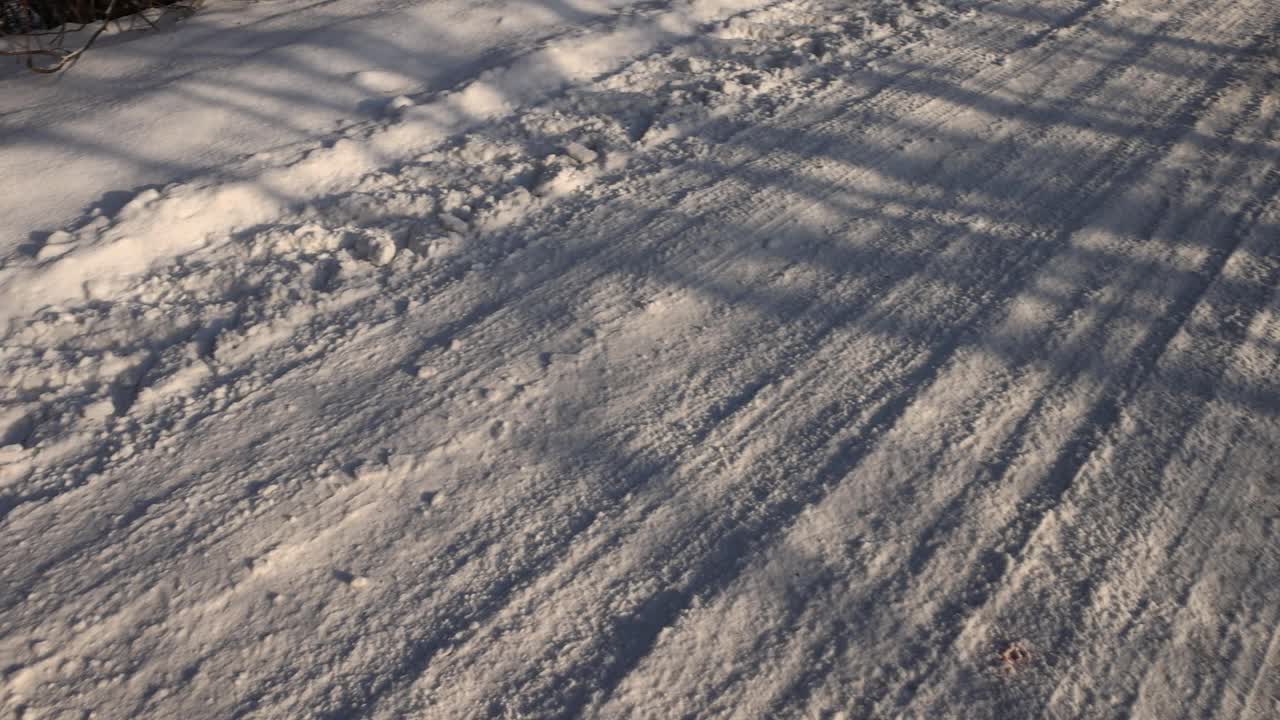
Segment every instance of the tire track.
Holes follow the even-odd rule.
[[[1163,384],[1190,389],[1200,401],[1193,406],[1173,398],[1159,400],[1172,408],[1153,411],[1162,427],[1181,428],[1183,433],[1189,433],[1215,400],[1215,389],[1227,384],[1225,368],[1200,367],[1185,383],[1178,378],[1192,373],[1185,370],[1172,375],[1162,370]],[[1140,597],[1163,595],[1181,596],[1180,605],[1184,604],[1191,587],[1192,578],[1178,588],[1169,584],[1168,578],[1183,576],[1173,573],[1175,560],[1189,541],[1192,528],[1203,513],[1199,510],[1190,510],[1183,525],[1167,539],[1167,543],[1156,556],[1168,559],[1146,574]],[[1105,581],[1089,579],[1102,576],[1103,570],[1117,564],[1112,558],[1102,558],[1093,572],[1085,572],[1087,565],[1078,570],[1083,584],[1073,591],[1073,606],[1059,634],[1062,645],[1071,646],[1077,633],[1087,626],[1086,619],[1101,601],[1097,596]],[[1213,281],[1218,297],[1211,304],[1217,317],[1232,316],[1238,311],[1257,313],[1280,275],[1280,269],[1273,267],[1268,277],[1253,287],[1235,290],[1221,280]],[[1171,509],[1167,502],[1158,506],[1126,505],[1110,513],[1123,515],[1115,524],[1127,529],[1111,543],[1117,547],[1127,546],[1129,538],[1142,536],[1147,525],[1160,519],[1156,516],[1144,523],[1141,518]],[[1247,319],[1242,327],[1220,322],[1210,347],[1228,354],[1238,351],[1247,342]],[[1156,463],[1151,476],[1163,476],[1177,459],[1182,442],[1177,438],[1167,438],[1165,446],[1147,462]],[[1206,508],[1210,493],[1222,492],[1220,487],[1208,479],[1223,476],[1226,472],[1220,468],[1217,472],[1207,475],[1197,497],[1186,505],[1192,508]],[[1163,623],[1144,620],[1141,629],[1142,637],[1161,637]],[[1129,638],[1140,615],[1135,613],[1119,631],[1119,636]],[[1202,569],[1214,554],[1205,547],[1199,555]],[[1151,495],[1167,495],[1169,490],[1158,484],[1147,492]],[[1142,449],[1152,443],[1135,441],[1135,452],[1141,452],[1144,457],[1151,452]],[[1078,654],[1062,655],[1060,662],[1079,662]],[[1135,644],[1149,649],[1153,643],[1139,638]],[[1231,232],[1250,233],[1250,227],[1232,227]],[[1132,570],[1118,565],[1116,572],[1132,574]],[[1239,444],[1238,433],[1228,446]],[[1167,645],[1171,637],[1163,635],[1162,644]],[[1219,463],[1227,463],[1231,459],[1227,455]],[[1190,492],[1177,487],[1179,493]]]
[[[930,364],[926,363],[925,365],[927,366]]]
[[[1215,273],[1220,272],[1222,265],[1230,254],[1229,252],[1224,255],[1220,255],[1208,263],[1210,274],[1204,283],[1217,283]],[[1192,292],[1188,295],[1184,295],[1179,304],[1184,307],[1188,304],[1194,305],[1200,302],[1197,298],[1203,296],[1196,293],[1203,288],[1193,287]],[[1247,235],[1248,228],[1234,227],[1226,236],[1238,238],[1243,236],[1235,233],[1243,232]],[[1165,335],[1178,332],[1176,323],[1172,328],[1161,334]],[[1264,197],[1270,197],[1274,188],[1273,186],[1264,193]],[[1186,315],[1182,313],[1183,308],[1178,308],[1179,311],[1177,317],[1185,319]],[[1157,348],[1168,347],[1166,342],[1163,346],[1157,341],[1153,347]],[[1078,605],[1073,605],[1081,614],[1085,611]],[[1046,613],[1045,616],[1053,616],[1052,613]],[[1078,621],[1083,619],[1079,616],[1076,616]],[[1066,623],[1070,628],[1070,622]],[[1243,342],[1242,336],[1239,341]],[[1190,310],[1185,312],[1189,314]]]
[[[899,394],[900,389],[895,383],[918,381],[923,385],[936,379],[956,349],[965,343],[961,337],[949,335],[935,336],[935,340],[941,336],[942,346],[936,349],[942,354],[921,355],[919,347],[908,347],[900,357],[885,353],[877,368],[890,375],[879,390],[871,393],[871,400],[875,410],[867,419],[866,432],[861,433],[855,432],[851,439],[846,433],[848,429],[839,427],[839,420],[853,418],[862,422],[862,414],[856,408],[844,407],[839,403],[822,409],[821,416],[811,425],[828,434],[822,437],[823,443],[828,438],[843,438],[862,446],[874,445],[875,428],[892,428],[917,397],[911,393]],[[683,444],[676,448],[677,452],[666,461],[680,467],[688,467],[692,473],[703,467],[716,468],[715,461],[705,454],[696,454],[692,461],[686,464],[684,459],[695,451],[698,443],[705,439],[736,433],[736,428],[721,429],[757,413],[749,407],[767,386],[768,378],[790,380],[792,389],[808,386],[820,379],[824,368],[828,367],[825,360],[802,368],[807,374],[795,375],[781,363],[798,364],[794,358],[805,357],[801,350],[801,342],[795,342],[794,347],[795,356],[788,356],[787,352],[778,353],[784,359],[776,363],[773,358],[762,364],[767,368],[759,382],[749,383],[736,393],[733,383],[727,383],[729,395],[723,389],[712,393],[709,397],[693,398],[709,404],[693,434],[685,433]],[[742,565],[747,552],[758,547],[771,547],[773,541],[769,537],[763,540],[748,538],[743,539],[743,532],[763,528],[769,533],[776,534],[783,532],[795,518],[795,510],[790,499],[773,497],[769,494],[777,489],[768,482],[751,484],[745,489],[750,493],[763,493],[763,499],[772,504],[763,510],[741,510],[748,515],[739,516],[739,521],[744,517],[748,519],[745,529],[735,526],[733,518],[726,524],[717,527],[714,531],[722,534],[720,545],[725,547],[723,555],[733,564]],[[472,355],[485,354],[489,349],[483,338],[510,335],[509,328],[523,323],[528,324],[531,316],[522,309],[513,307],[524,290],[520,293],[509,293],[506,300],[493,301],[477,306],[470,302],[477,295],[469,295],[465,292],[460,293],[469,313],[456,325],[428,338],[429,344],[466,334],[481,338],[481,348]],[[553,308],[572,307],[573,293],[577,290],[588,290],[607,283],[610,275],[628,256],[627,251],[607,253],[608,247],[602,247],[600,255],[591,255],[592,259],[581,263],[597,266],[584,269],[571,253],[566,261],[564,256],[557,258],[548,270],[543,283],[565,282],[567,287],[559,287],[545,291],[542,296],[551,298]],[[565,534],[557,534],[548,549],[552,557],[544,564],[535,563],[526,566],[529,573],[525,576],[529,582],[545,578],[549,568],[561,567],[563,560],[554,556],[560,554],[568,555],[586,551],[582,548],[585,538],[581,540],[588,529],[605,521],[613,522],[614,518],[600,512],[606,501],[617,501],[618,495],[611,490],[607,490],[590,504],[577,510],[570,516]],[[520,509],[513,507],[503,507],[503,514],[496,515],[480,527],[467,528],[466,532],[474,532],[473,537],[484,535],[492,541],[487,544],[471,543],[474,554],[469,557],[434,559],[432,567],[439,568],[444,574],[451,565],[457,571],[471,572],[467,564],[490,549],[500,547],[509,539],[503,537],[504,522],[510,520],[526,520],[527,516]],[[671,264],[685,260],[699,263],[712,274],[721,274],[721,269],[732,263],[746,243],[737,243],[725,248],[709,263],[693,242],[684,241],[678,249],[686,254],[671,254]],[[645,636],[651,629],[649,619],[661,620],[681,598],[663,594],[654,602],[643,605],[637,613],[642,629],[637,646],[636,662],[642,661],[646,642],[651,649],[654,640]],[[978,313],[978,317],[985,317],[986,310],[981,308],[1003,306],[1004,295],[988,293],[979,298],[970,300],[966,307],[950,310],[934,323],[941,327],[950,319],[966,319],[966,313]],[[450,405],[451,400],[441,400],[427,409],[404,407],[388,408],[382,416],[389,424],[404,425],[407,419],[424,417],[425,412],[437,411]],[[628,457],[624,454],[618,454],[620,460],[628,470],[635,468],[634,463],[643,462],[645,471],[636,480],[641,484],[647,483],[650,478],[660,476],[663,471],[660,457],[655,460],[638,454]],[[810,337],[814,335],[795,335],[793,331],[785,329],[787,319],[820,313],[810,311],[817,305],[807,298],[800,298],[792,305],[787,306],[788,314],[778,321],[787,338]],[[567,331],[565,324],[548,321],[545,310],[542,317],[544,322],[535,333],[529,333],[525,349],[535,348],[540,340],[544,341]],[[337,705],[327,705],[338,713],[345,711],[358,714],[371,709],[370,704],[362,704],[358,699],[362,694],[368,697],[368,691],[358,688],[342,690],[352,701],[345,700]],[[722,581],[705,574],[692,579],[691,584],[681,588],[677,595],[692,586],[692,596],[702,593],[712,596],[719,593],[716,583],[731,583],[734,576]],[[501,599],[506,595],[514,595],[521,577],[517,574],[514,578],[516,585],[502,584],[513,578],[500,578],[497,583],[483,591],[502,603],[490,614],[496,614],[508,605]],[[458,630],[452,629],[453,619],[446,619],[447,632],[440,636],[455,640],[473,641],[478,635],[466,635],[471,631],[461,624],[477,616],[459,613],[457,617]],[[447,379],[460,382],[475,376],[475,369],[501,368],[505,358],[498,357],[491,360],[487,358],[472,370],[446,375]],[[706,220],[701,227],[696,221],[690,223],[688,218],[680,218],[678,222],[669,223],[670,233],[669,239],[678,238],[692,227],[702,233]],[[807,488],[820,497],[830,490],[822,484],[833,485],[838,484],[841,473],[838,464],[831,467],[831,477]],[[190,553],[194,563],[195,548],[213,546],[216,542],[213,530],[203,538],[192,538],[180,553]],[[612,435],[607,435],[600,445],[607,447],[614,444],[624,448],[629,442],[621,430],[611,430]],[[887,324],[895,318],[891,309],[871,312],[871,326]],[[837,350],[854,346],[849,342],[824,342],[819,353],[824,357],[835,354]],[[719,198],[730,197],[736,193],[750,195],[750,191],[742,190],[750,184],[742,183],[730,188],[718,188]],[[976,242],[979,237],[962,234],[938,239],[950,247],[953,243],[966,242]],[[858,311],[850,310],[848,316],[839,316],[837,325],[842,326],[862,314],[865,308],[859,307]],[[520,529],[532,533],[551,526],[552,520],[540,524],[530,523]],[[946,108],[935,108],[931,121],[940,127],[947,120],[942,115]],[[865,297],[877,288],[890,287],[888,280],[869,285],[861,297]],[[745,207],[751,201],[745,200],[740,203],[735,211],[745,213],[742,217],[752,217],[752,209]],[[548,507],[556,489],[551,486],[541,486],[539,491],[544,492]],[[565,211],[563,216],[572,219],[576,223],[583,222],[576,217],[580,209],[572,208]],[[88,556],[101,557],[96,541],[91,541],[78,552],[82,552],[84,547],[93,547]],[[248,520],[233,520],[227,526],[221,527],[219,531],[238,526],[248,526]],[[629,672],[623,667],[615,667],[608,672],[619,673],[616,685]],[[780,182],[788,178],[788,173],[778,168],[772,176]],[[839,377],[842,388],[854,380],[846,374]],[[635,227],[650,226],[653,217],[641,219]],[[882,111],[886,113],[893,113],[893,105],[888,99]],[[1000,250],[991,250],[989,255],[980,257],[1002,258]],[[919,215],[910,217],[910,222],[929,217],[923,210]],[[902,87],[890,88],[891,91],[903,95],[910,91]],[[689,204],[689,208],[695,208],[708,199],[703,198]],[[258,701],[250,699],[244,707],[249,708],[258,707]],[[411,658],[413,664],[421,662],[429,663],[431,659]],[[971,279],[980,280],[987,276],[974,273]],[[427,607],[434,607],[425,597],[419,597]],[[557,512],[554,522],[560,522],[565,516]],[[439,575],[428,574],[427,578],[447,577],[447,574]],[[393,541],[380,547],[391,548],[397,544]],[[995,164],[992,154],[987,156],[990,166]],[[605,461],[604,465],[614,465],[617,461],[610,459]],[[592,246],[588,243],[578,245],[577,250]],[[380,690],[371,696],[376,699],[383,694]],[[885,150],[879,157],[887,157],[891,151]],[[576,285],[565,280],[571,274]],[[650,516],[647,512],[638,514],[642,519]],[[300,365],[296,368],[287,369],[286,373],[305,367]],[[624,536],[625,529],[615,534],[620,538]],[[269,709],[274,706],[264,704],[260,709]],[[851,172],[843,176],[847,179],[855,176]],[[278,375],[276,379],[284,380],[287,375]],[[267,695],[259,695],[259,700],[266,700]],[[1001,266],[1019,268],[1018,264]],[[229,511],[225,517],[231,517],[235,512]],[[906,104],[902,97],[898,97],[898,102]],[[1011,284],[1003,286],[1007,289],[1015,287]],[[651,288],[642,288],[646,292],[652,292]],[[847,457],[839,462],[850,462]],[[925,248],[940,247],[926,245]],[[1008,78],[1012,73],[1004,73]],[[901,221],[902,226],[909,221]],[[579,704],[580,709],[586,706]]]
[[[774,710],[777,710],[777,708],[774,708]]]
[[[1163,355],[1229,257],[1229,252],[1208,262],[1209,278],[1178,299],[1171,308],[1172,321],[1162,324],[1134,354],[1137,360],[1124,371],[1114,386],[1122,389],[1117,397],[1108,397],[1105,390],[1101,399],[1084,418],[1072,439],[1059,452],[1058,461],[1053,464],[1039,490],[1034,493],[1041,496],[1033,506],[1025,509],[1018,521],[996,534],[1007,538],[1011,534],[1015,538],[1007,552],[1016,556],[1037,534],[1052,510],[1057,506],[1122,416],[1122,410],[1140,386],[1148,380],[1158,361]],[[974,575],[959,595],[970,597],[983,592],[982,588],[992,581],[985,572]],[[938,617],[964,617],[966,613],[959,606],[941,611]],[[917,684],[907,686],[908,696],[899,702],[904,705],[927,676],[927,672],[919,676]],[[957,635],[953,635],[949,641],[945,641],[938,655],[944,654]]]
[[[1242,321],[1218,324],[1214,331],[1213,347],[1220,352],[1232,353],[1244,345],[1248,337],[1249,318],[1260,312],[1276,281],[1280,279],[1280,265],[1273,264],[1264,280],[1244,286],[1222,275],[1241,243],[1257,232],[1260,219],[1268,207],[1272,207],[1280,193],[1280,178],[1273,169],[1262,178],[1263,184],[1258,193],[1244,205],[1223,236],[1236,239],[1236,246],[1216,249],[1210,256],[1205,284],[1178,332],[1183,332],[1186,324],[1211,291],[1216,291],[1218,296],[1212,305],[1219,317],[1245,317]],[[1211,366],[1212,359],[1206,359],[1206,366],[1192,371],[1160,371],[1165,383],[1181,388],[1183,393],[1194,392],[1201,404],[1186,412],[1194,412],[1188,419],[1179,422],[1179,426],[1191,427],[1213,398],[1216,388],[1224,387],[1227,368]],[[1169,442],[1157,462],[1161,467],[1170,462],[1180,446],[1180,442]],[[1165,555],[1172,556],[1183,543],[1190,524],[1176,534]],[[1249,102],[1241,119],[1231,125],[1238,128],[1248,116],[1258,116],[1256,97]],[[1223,174],[1227,177],[1243,176],[1250,159],[1243,159],[1232,169]],[[1221,205],[1223,191],[1220,185],[1211,201],[1204,203],[1205,209]],[[1260,134],[1268,138],[1280,122],[1280,118],[1273,116],[1271,122]],[[1137,523],[1135,518],[1125,524],[1133,524],[1136,533]],[[1161,416],[1177,413],[1172,409]],[[1211,486],[1205,486],[1204,495],[1209,492]]]

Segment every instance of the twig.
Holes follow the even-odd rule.
[[[189,2],[159,2],[119,17],[114,17],[118,0],[111,0],[96,28],[87,40],[80,47],[69,51],[61,46],[69,34],[79,32],[91,26],[94,22],[84,22],[73,28],[70,23],[65,23],[56,29],[24,33],[22,37],[28,40],[29,46],[21,49],[0,51],[0,57],[15,57],[24,59],[26,67],[33,72],[51,74],[70,69],[94,44],[100,35],[112,24],[120,31],[136,29],[138,16],[152,29],[159,30],[160,24],[145,14],[150,10],[163,6],[165,12],[172,9],[191,14],[202,4],[201,0],[193,0]],[[39,65],[35,63],[35,58],[54,58],[49,64]],[[132,23],[126,28],[122,21],[123,17],[129,17]],[[53,38],[42,43],[38,38]]]
[[[104,20],[84,44],[80,47],[73,51],[69,51],[40,48],[16,51],[5,51],[3,55],[25,57],[27,66],[31,71],[43,74],[52,74],[64,70],[70,69],[106,29],[109,22]],[[46,66],[36,66],[32,59],[37,56],[50,56],[59,58],[57,62]],[[110,17],[116,5],[116,0],[111,0],[105,13],[106,17]]]

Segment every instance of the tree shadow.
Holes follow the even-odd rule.
[[[1047,447],[1032,438],[1054,410],[1045,393],[997,441],[981,478],[881,477],[888,500],[868,512],[910,506],[940,480],[956,481],[924,520],[886,515],[851,523],[851,536],[870,524],[889,532],[915,526],[901,563],[869,579],[849,604],[831,608],[831,645],[809,648],[811,666],[774,694],[776,716],[804,707],[836,668],[827,655],[865,665],[916,664],[918,671],[861,700],[868,714],[887,700],[905,706],[938,673],[969,617],[1006,573],[982,562],[942,584],[949,592],[925,623],[906,626],[900,657],[860,658],[856,641],[887,614],[869,612],[870,598],[922,580],[943,545],[965,535],[982,500],[1011,485],[1019,452],[1044,453],[1045,467],[1020,494],[1022,505],[989,534],[1000,541],[974,549],[975,557],[1021,553],[1109,438],[1120,434],[1126,402],[1154,387],[1176,399],[1149,467],[1127,480],[1141,492],[1150,491],[1212,401],[1270,420],[1280,413],[1274,392],[1229,376],[1228,358],[1248,347],[1280,354],[1275,338],[1251,336],[1250,329],[1274,299],[1278,263],[1272,254],[1263,280],[1223,275],[1242,243],[1280,232],[1272,218],[1280,176],[1247,177],[1260,158],[1276,156],[1273,142],[1204,135],[1194,122],[1246,71],[1237,64],[1261,52],[1261,44],[1231,47],[1172,41],[1184,50],[1218,58],[1200,67],[1150,66],[1185,80],[1187,90],[1151,117],[1126,118],[1097,95],[1119,69],[1139,66],[1166,39],[1098,26],[1131,44],[1063,97],[997,97],[936,79],[943,70],[901,60],[896,71],[869,74],[884,89],[1018,123],[1022,133],[991,139],[948,127],[947,119],[894,118],[896,128],[951,147],[978,146],[979,153],[942,163],[872,136],[851,144],[846,128],[881,117],[881,107],[850,108],[836,132],[755,127],[717,135],[717,148],[682,165],[689,180],[677,196],[640,193],[609,198],[607,208],[561,203],[486,239],[498,262],[483,273],[528,273],[531,282],[499,286],[417,339],[420,349],[437,348],[508,322],[528,333],[450,380],[502,367],[505,352],[535,352],[572,318],[590,316],[595,290],[606,294],[628,276],[642,278],[648,293],[687,292],[720,313],[725,327],[705,332],[715,351],[690,349],[702,372],[728,389],[699,393],[688,378],[663,374],[625,386],[652,402],[654,416],[596,427],[589,406],[602,400],[602,383],[564,388],[558,402],[571,409],[541,437],[514,448],[511,462],[546,469],[545,477],[488,508],[488,521],[458,531],[443,555],[403,588],[397,607],[422,608],[421,617],[368,618],[360,633],[400,628],[401,641],[374,672],[346,683],[324,717],[363,717],[408,689],[426,672],[501,616],[540,578],[558,577],[547,598],[576,583],[614,593],[606,567],[620,563],[619,577],[656,580],[648,591],[617,598],[584,649],[570,654],[552,632],[520,671],[504,678],[488,712],[564,718],[588,714],[646,663],[691,606],[715,602],[768,558],[792,552],[784,543],[805,509],[820,506],[854,478],[878,477],[873,462],[889,436],[968,353],[992,357],[1014,379],[1043,372],[1048,392],[1083,382],[1100,389],[1065,423],[1068,433]],[[1160,203],[1128,192],[1155,172],[1176,145],[1231,160],[1222,172],[1255,193],[1251,203],[1228,202],[1224,189],[1201,196],[1175,186]],[[726,198],[785,196],[840,222],[757,226],[696,204],[698,193],[725,187]],[[784,588],[773,639],[787,635],[840,580],[817,571]],[[1224,364],[1210,367],[1163,365],[1180,333],[1210,333]],[[747,429],[777,436],[749,458],[723,461],[707,448],[743,437]],[[821,396],[783,424],[758,411],[758,401],[779,404],[778,392]],[[1044,305],[1047,321],[1015,335],[1004,331],[1015,300]],[[461,264],[435,273],[427,292],[492,280]],[[997,707],[1010,714],[1043,710],[1051,688],[1036,687]],[[496,555],[505,561],[464,591],[439,591],[448,577],[491,564]],[[62,548],[22,578],[29,582],[102,539],[87,533],[81,547]],[[652,545],[644,531],[675,503],[681,520]],[[566,509],[550,500],[568,480],[585,487],[583,500]],[[1073,624],[1047,628],[1064,658],[1076,650]],[[272,687],[266,682],[237,701],[245,711],[265,702]],[[549,536],[541,546],[507,557],[516,537]],[[843,166],[847,183],[836,187],[810,167]],[[1087,232],[1128,239],[1108,246],[1077,242]],[[1211,329],[1188,329],[1197,309],[1220,321]],[[354,651],[354,633],[333,644],[335,662]],[[628,521],[599,530],[598,520],[635,508]],[[1066,287],[1047,282],[1064,266],[1077,269]],[[569,559],[589,531],[608,537]],[[725,692],[755,676],[745,668],[717,689]],[[1063,329],[1083,313],[1096,318],[1073,335]],[[1137,528],[1146,508],[1134,503],[1123,518]],[[649,444],[645,432],[662,430],[679,440]],[[1079,600],[1096,591],[1088,579],[1071,588]],[[1138,328],[1128,346],[1115,340],[1125,324]],[[685,340],[699,331],[673,325],[670,335]],[[565,602],[588,609],[588,602],[565,591]],[[482,650],[465,670],[484,672]],[[1200,258],[1190,265],[1174,262],[1180,251]],[[6,611],[26,598],[17,592],[3,601]],[[435,398],[431,409],[447,409],[453,399]],[[761,161],[789,154],[785,165]],[[529,506],[549,511],[531,519]],[[18,504],[0,497],[6,513]]]

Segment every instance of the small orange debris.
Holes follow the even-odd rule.
[[[1031,654],[1023,643],[1014,641],[1008,644],[998,655],[998,663],[1005,672],[1012,674],[1026,667],[1031,661]]]

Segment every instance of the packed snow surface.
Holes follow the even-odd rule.
[[[1280,718],[1280,10],[1275,0],[501,0],[209,2],[199,14],[149,32],[110,34],[65,77],[0,74],[0,710],[5,718],[1247,718]]]

